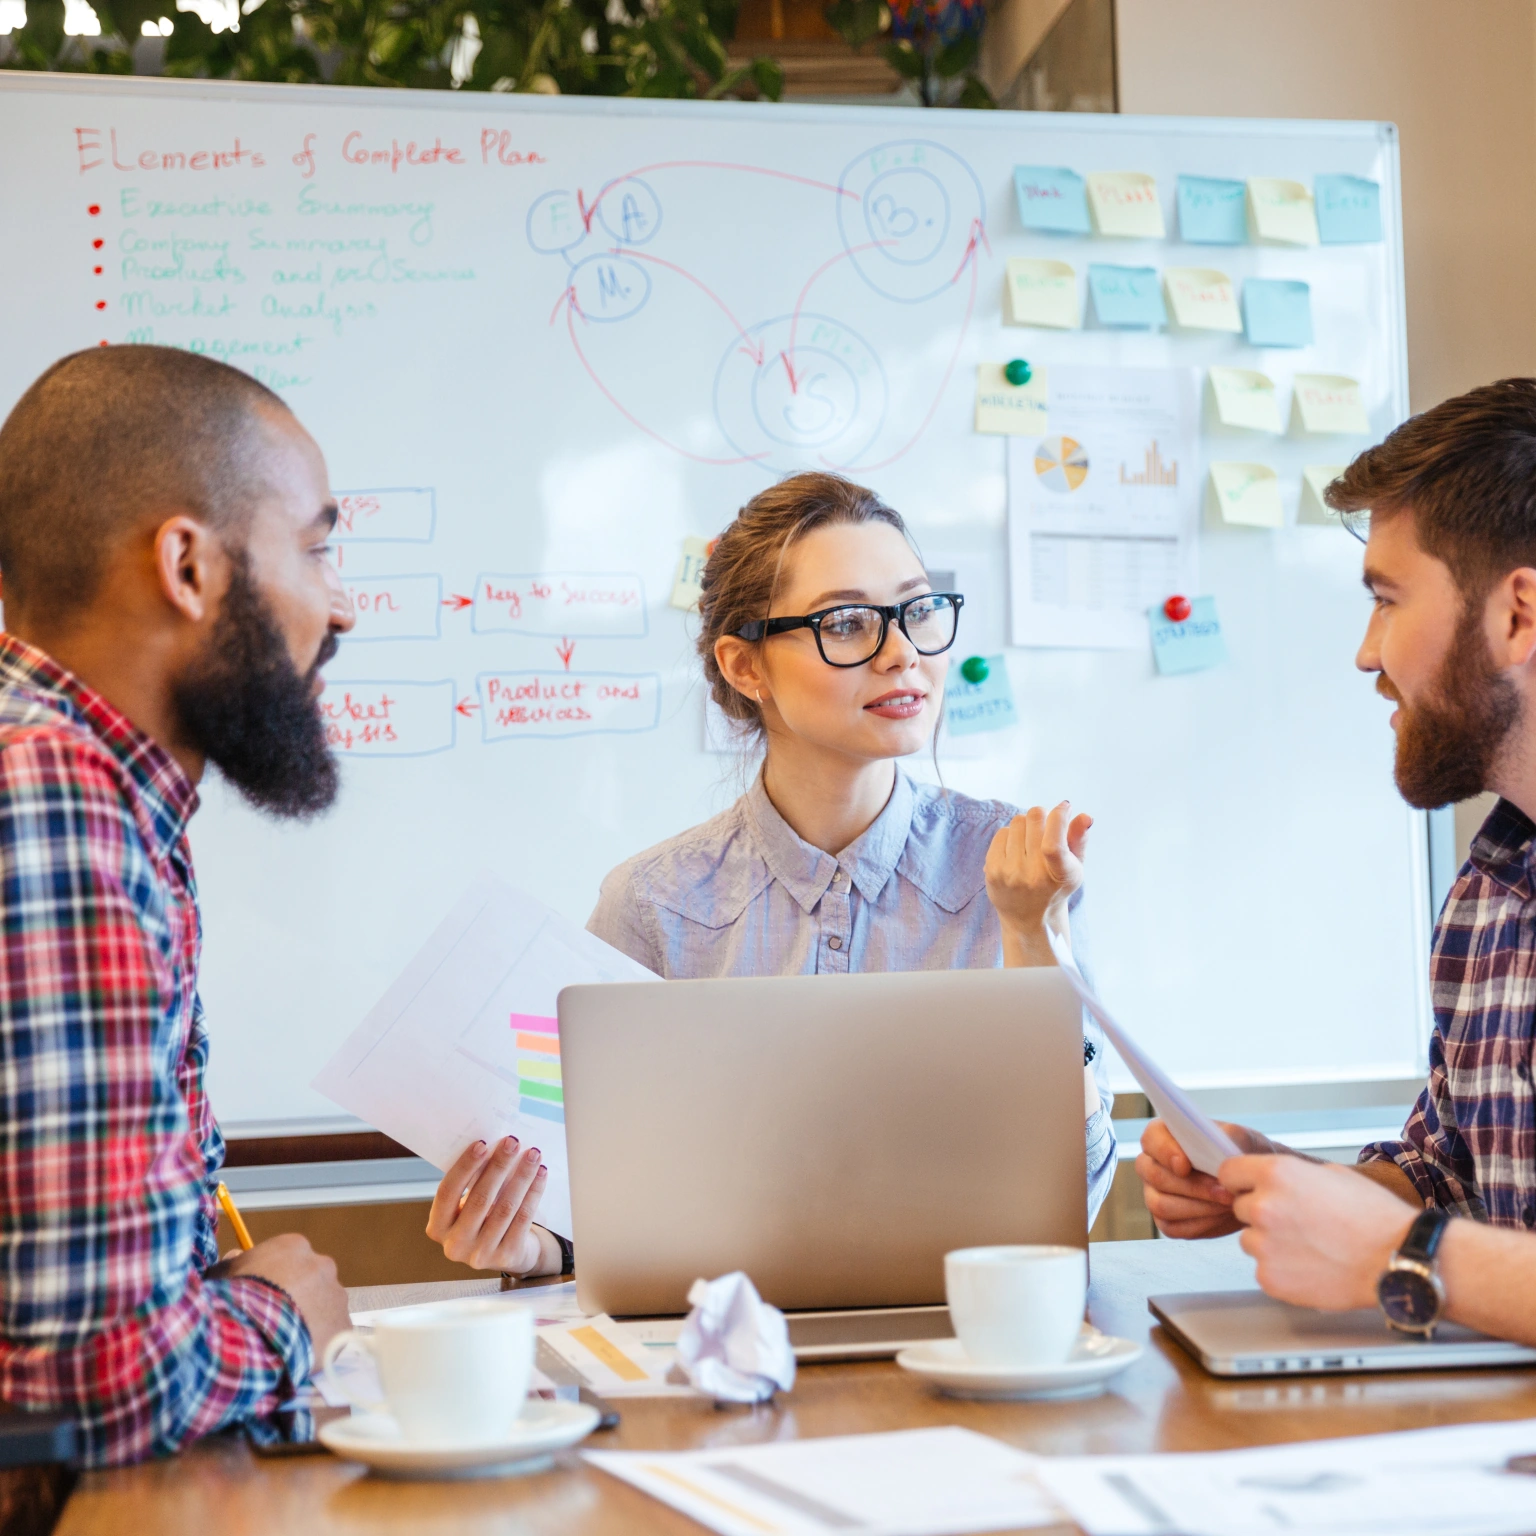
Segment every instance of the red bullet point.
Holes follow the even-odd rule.
[[[1175,595],[1166,600],[1163,610],[1167,618],[1172,622],[1179,623],[1188,619],[1192,611],[1192,605],[1189,599],[1181,595]]]
[[[88,207],[88,215],[95,216],[100,215],[101,209],[99,204],[93,204]]]
[[[95,275],[102,275],[104,269],[100,266],[96,266],[93,270]]]
[[[107,306],[105,301],[97,301],[95,307],[99,310],[104,310]]]
[[[104,244],[103,240],[99,238],[92,241],[93,248],[98,250],[102,248]]]

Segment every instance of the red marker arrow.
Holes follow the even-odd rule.
[[[722,312],[739,333],[738,338],[743,344],[737,349],[750,357],[756,366],[761,367],[764,360],[764,349],[761,340],[754,341],[748,334],[746,328],[720,297],[694,275],[678,265],[636,250],[616,249],[610,253],[649,262],[667,269],[679,275],[701,290]]]
[[[468,718],[481,707],[467,698],[458,702],[455,707],[456,713]]]
[[[475,599],[458,594],[451,594],[448,598],[442,599],[442,606],[450,607],[455,612],[473,607]]]
[[[562,636],[561,642],[556,646],[556,652],[562,661],[564,668],[569,671],[571,661],[574,651],[574,642]]]
[[[780,354],[789,377],[791,392],[798,393],[798,387],[801,377],[794,368],[794,357],[799,322],[807,298],[813,285],[831,268],[841,261],[852,257],[864,251],[896,244],[895,240],[879,240],[844,249],[822,264],[809,278],[801,291],[791,317],[789,344],[787,350]]]

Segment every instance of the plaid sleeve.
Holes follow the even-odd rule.
[[[192,978],[176,963],[189,914],[168,898],[109,756],[77,741],[43,733],[11,740],[0,753],[0,1397],[16,1405],[75,1412],[87,1465],[123,1462],[170,1450],[224,1425],[273,1411],[308,1374],[312,1351],[307,1329],[286,1294],[262,1280],[206,1280],[199,1265],[207,1175],[203,1151],[178,1075],[185,1047]]]

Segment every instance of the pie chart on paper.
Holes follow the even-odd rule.
[[[1073,438],[1063,436],[1043,439],[1036,450],[1034,465],[1038,479],[1049,490],[1060,492],[1073,492],[1086,480],[1089,470],[1089,460],[1086,449]]]

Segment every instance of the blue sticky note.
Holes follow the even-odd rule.
[[[951,736],[959,736],[1001,730],[1017,724],[1017,714],[1005,657],[1000,655],[985,657],[990,669],[987,678],[979,683],[967,682],[962,674],[960,662],[951,662],[946,685],[946,729]]]
[[[1183,242],[1206,244],[1245,244],[1248,239],[1246,215],[1246,190],[1244,181],[1180,175],[1177,186],[1179,234]]]
[[[1014,181],[1021,223],[1027,229],[1060,233],[1089,234],[1091,230],[1084,178],[1068,168],[1054,167],[1020,166],[1014,168]]]
[[[1379,184],[1372,180],[1345,174],[1322,174],[1314,179],[1314,200],[1320,242],[1324,244],[1381,242],[1383,238]]]
[[[1169,620],[1160,605],[1149,610],[1152,646],[1157,670],[1160,675],[1176,675],[1210,668],[1227,661],[1227,653],[1213,597],[1198,597],[1192,600],[1190,617],[1180,623]]]
[[[1100,324],[1109,327],[1159,327],[1167,324],[1167,315],[1159,273],[1156,268],[1089,264],[1088,281],[1095,314]]]
[[[1311,344],[1313,339],[1309,285],[1303,281],[1248,278],[1243,284],[1243,308],[1246,337],[1251,345],[1264,347],[1303,347]]]

